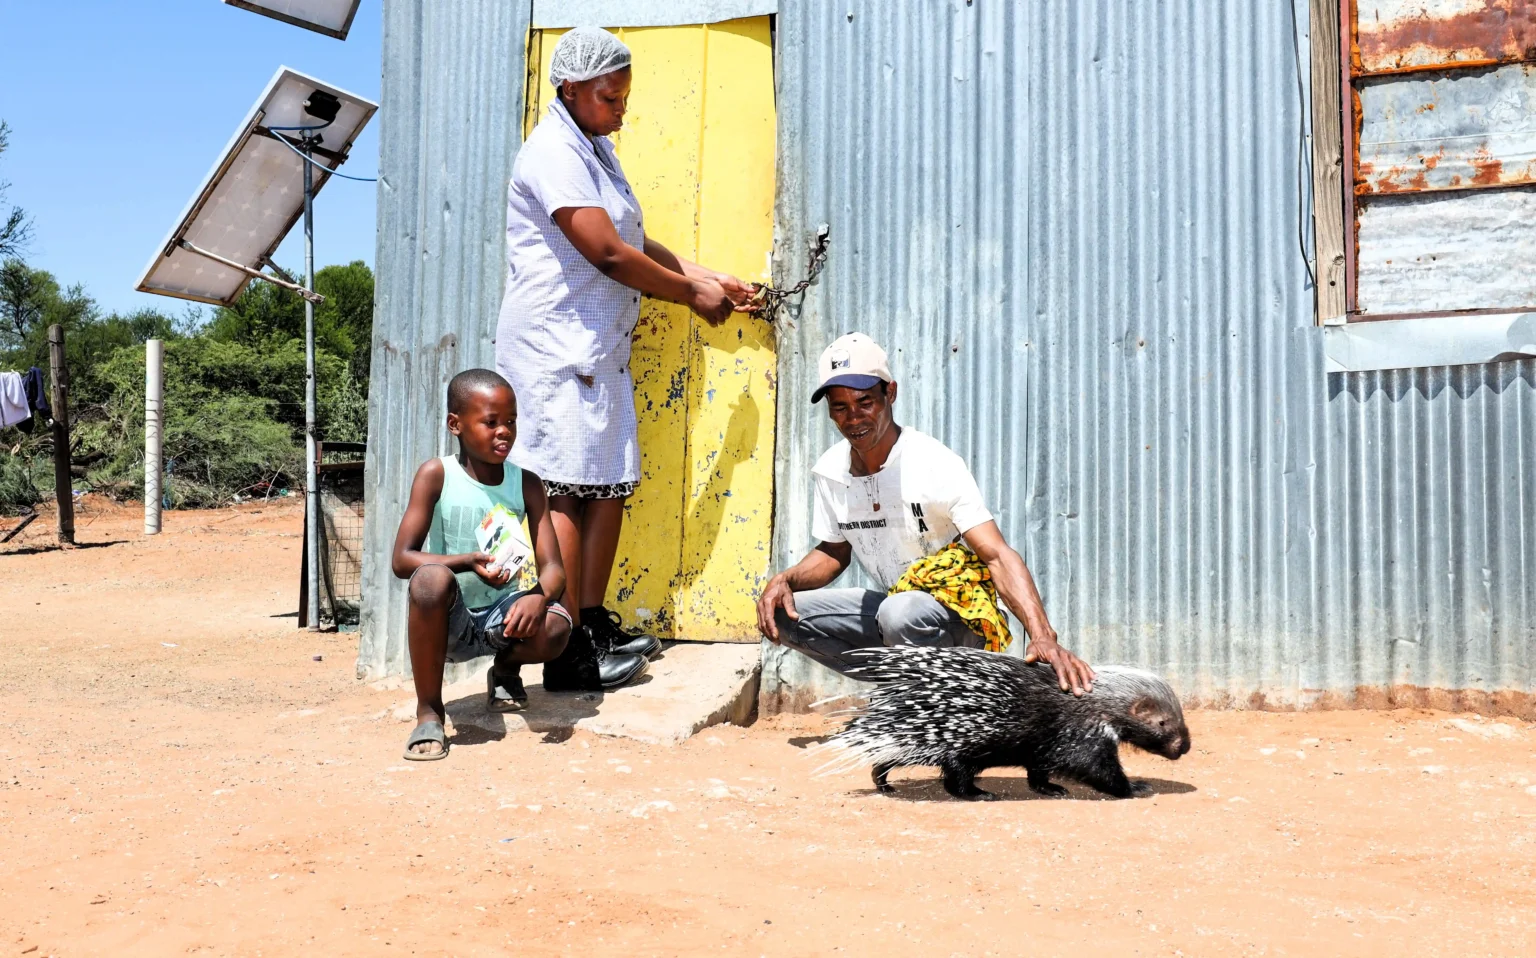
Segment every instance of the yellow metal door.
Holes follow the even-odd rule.
[[[682,639],[755,641],[755,598],[769,573],[772,509],[776,358],[772,329],[760,320],[740,315],[713,329],[686,308],[645,298],[635,336],[633,361],[642,461],[642,483],[630,503],[607,601],[630,622],[646,624],[659,635]],[[776,142],[772,50],[767,16],[707,25],[627,29],[612,27],[633,51],[633,82],[624,128],[613,138],[626,173],[642,205],[647,233],[679,255],[754,282],[769,279]],[[547,80],[550,54],[561,31],[547,30],[531,35],[525,124],[530,130],[554,94]]]

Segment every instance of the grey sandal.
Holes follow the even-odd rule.
[[[418,724],[409,737],[403,756],[407,761],[433,761],[446,758],[449,748],[443,724],[435,720],[430,720]],[[442,747],[438,753],[419,753],[412,751],[413,746],[426,742],[436,742]]]

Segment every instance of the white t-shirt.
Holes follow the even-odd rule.
[[[815,493],[812,534],[822,542],[849,542],[859,563],[887,590],[918,559],[938,553],[959,536],[994,518],[983,503],[978,487],[964,460],[937,440],[911,428],[904,428],[881,471],[869,477],[850,476],[850,446],[846,439],[825,452],[813,469]]]

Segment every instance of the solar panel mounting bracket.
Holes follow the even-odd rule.
[[[251,130],[253,134],[265,136],[285,143],[295,149],[302,150],[306,148],[303,140],[270,129],[264,126],[258,125]],[[307,148],[310,153],[323,159],[331,160],[338,166],[346,162],[349,154],[342,152],[332,151],[316,145],[322,139],[318,135],[311,140]],[[329,168],[321,166],[320,172],[330,172]]]
[[[285,280],[248,267],[238,262],[200,248],[184,239],[178,239],[175,245],[180,248],[239,271],[249,276],[295,292],[305,299],[318,305],[325,303],[325,297],[297,283]],[[275,267],[269,258],[263,257],[264,262]]]

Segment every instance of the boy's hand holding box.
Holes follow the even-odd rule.
[[[520,574],[532,553],[532,548],[524,532],[522,521],[503,506],[497,504],[483,519],[476,531],[477,541],[482,552],[493,558],[488,570],[497,574],[502,581],[510,581]]]

